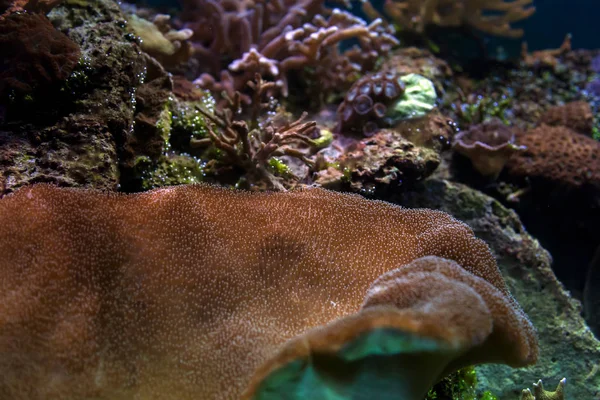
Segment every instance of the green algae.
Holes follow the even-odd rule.
[[[198,110],[199,106],[211,113],[215,112],[215,100],[208,91],[204,91],[202,99],[195,101],[171,101],[169,105],[171,112],[171,126],[172,130],[182,132],[191,137],[196,138],[204,138],[208,136],[208,131],[206,118]]]
[[[275,157],[271,157],[268,161],[268,165],[271,170],[274,174],[278,176],[289,177],[293,175],[289,167],[282,161],[279,158]]]
[[[204,164],[199,160],[186,154],[169,154],[161,157],[157,162],[153,162],[148,156],[141,156],[136,159],[134,163],[136,169],[141,179],[141,186],[143,190],[148,190],[160,187],[184,184],[191,184],[203,182],[205,175],[204,168]]]
[[[321,134],[319,138],[315,139],[311,142],[316,148],[321,149],[327,147],[332,143],[333,139],[333,134],[330,130],[326,129],[321,129],[320,132]]]
[[[472,367],[466,367],[446,377],[439,382],[429,391],[425,400],[497,400],[497,397],[488,391],[483,392],[479,397],[477,394],[477,386],[478,382],[476,370]]]

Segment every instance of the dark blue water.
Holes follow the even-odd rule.
[[[536,13],[529,18],[513,25],[513,26],[525,29],[525,35],[519,39],[509,39],[483,36],[488,48],[488,52],[492,55],[496,53],[496,47],[501,46],[511,56],[518,55],[522,41],[527,41],[529,50],[538,50],[559,47],[568,32],[572,35],[572,42],[573,48],[586,48],[591,49],[600,48],[600,0],[534,0],[533,4],[536,8]],[[383,4],[383,0],[372,0],[371,2],[377,6]],[[357,12],[357,7],[352,11]]]
[[[600,0],[536,0],[534,4],[537,12],[531,17],[520,24],[525,30],[524,40],[528,42],[530,49],[540,49],[559,46],[567,32],[572,34],[572,43],[574,48],[586,48],[591,49],[600,48]]]

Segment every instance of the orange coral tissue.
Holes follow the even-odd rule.
[[[22,189],[0,202],[0,397],[10,399],[275,399],[332,398],[347,399],[376,394],[376,398],[421,399],[432,384],[446,374],[471,363],[498,362],[521,367],[537,359],[537,340],[533,327],[509,293],[488,247],[467,227],[441,211],[404,209],[390,204],[317,189],[280,193],[251,194],[206,186],[183,186],[133,195],[117,195],[40,185]]]

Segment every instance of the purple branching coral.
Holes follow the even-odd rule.
[[[349,87],[360,73],[373,69],[377,58],[399,43],[394,37],[392,28],[383,25],[381,20],[376,20],[369,24],[349,13],[338,9],[328,10],[324,5],[324,0],[235,1],[231,0],[186,0],[184,4],[184,14],[187,20],[186,27],[194,31],[195,56],[209,67],[196,81],[203,87],[217,93],[226,92],[230,98],[235,91],[245,91],[247,82],[258,73],[282,86],[282,95],[287,96],[290,71],[303,74],[308,73],[305,77],[319,86],[320,91],[325,92]],[[340,42],[355,39],[356,45],[344,51],[340,50]],[[246,102],[250,99],[243,97]]]

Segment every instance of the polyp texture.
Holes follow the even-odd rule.
[[[517,325],[503,328],[522,338],[518,357],[498,361],[516,366],[534,362],[538,352],[534,330],[510,296],[487,245],[474,237],[470,229],[445,213],[429,210],[408,210],[389,204],[318,189],[280,193],[253,194],[206,186],[181,186],[128,196],[39,185],[23,189],[0,200],[0,399],[238,399],[256,369],[278,353],[285,342],[314,328],[359,313],[369,287],[380,276],[427,254],[456,261],[468,274],[482,279],[503,298],[509,311],[519,316]]]

